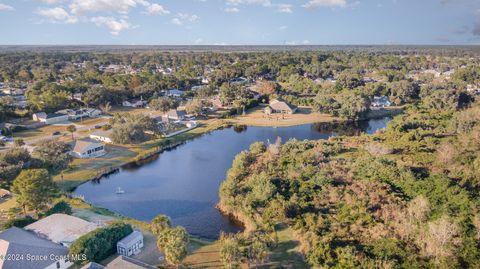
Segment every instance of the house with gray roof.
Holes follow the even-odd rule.
[[[124,256],[119,256],[113,260],[105,266],[101,265],[97,263],[91,262],[82,267],[81,269],[156,269],[156,267],[147,264],[136,259]]]
[[[65,214],[56,213],[58,214],[53,214],[39,220],[25,227],[24,229],[33,232],[38,236],[49,240],[55,243],[61,244],[68,247],[75,241],[82,236],[100,227],[97,224],[83,220],[77,217]]]
[[[55,243],[39,236],[32,232],[15,227],[12,227],[0,233],[0,257],[11,257],[11,259],[0,259],[0,268],[11,269],[51,269],[64,269],[70,267],[73,263],[68,260],[68,249],[60,244]]]
[[[166,113],[165,113],[163,117],[163,121],[167,121],[171,120],[176,121],[180,121],[185,119],[186,113],[185,111],[175,110],[177,109],[173,109],[171,110],[170,110]]]
[[[270,101],[269,106],[265,109],[265,113],[269,114],[274,113],[291,114],[293,114],[296,112],[297,108],[296,106],[289,104],[287,102],[275,99],[275,100]]]

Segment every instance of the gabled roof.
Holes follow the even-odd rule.
[[[146,264],[138,260],[128,257],[122,256],[118,256],[118,257],[111,261],[106,267],[108,269],[154,269],[157,268],[147,264]]]
[[[61,245],[40,237],[31,232],[16,227],[12,227],[0,233],[0,255],[3,257],[7,257],[7,255],[16,255],[25,257],[21,260],[10,260],[0,259],[0,268],[19,269],[27,269],[44,268],[56,262],[56,260],[51,260],[51,255],[60,256],[68,255],[68,249]],[[31,255],[46,256],[46,260],[36,260],[34,261],[26,259],[27,255]]]
[[[184,116],[186,115],[185,111],[181,111],[174,109],[170,110],[166,113],[166,116],[173,118],[185,117]]]
[[[47,114],[44,112],[37,112],[39,113],[35,113],[33,114],[40,118],[47,118]]]
[[[50,240],[56,243],[65,244],[69,244],[71,243],[80,237],[98,228],[99,227],[95,224],[76,217],[64,214],[53,214],[48,216],[25,227],[25,229],[34,232],[39,236]]]
[[[102,269],[106,268],[104,266],[94,262],[90,262],[87,264],[80,268],[83,269]]]
[[[139,238],[143,238],[143,234],[140,232],[136,230],[130,234],[119,241],[118,244],[126,245],[128,246],[138,241]]]
[[[269,104],[270,107],[275,110],[284,111],[292,111],[296,109],[296,106],[289,104],[283,101],[277,100],[272,100]]]
[[[74,152],[80,153],[85,151],[89,149],[90,148],[94,148],[102,146],[103,144],[100,143],[95,141],[87,140],[76,140],[74,143],[72,152],[73,151]]]

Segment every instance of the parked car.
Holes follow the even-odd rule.
[[[60,131],[56,131],[52,133],[52,136],[60,135],[62,133]]]
[[[102,126],[98,125],[95,125],[94,128],[97,129],[101,129]]]

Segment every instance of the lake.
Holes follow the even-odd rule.
[[[275,142],[277,137],[281,137],[284,142],[294,138],[298,140],[307,139],[311,140],[324,139],[337,135],[358,135],[363,132],[371,134],[386,126],[390,118],[384,118],[355,124],[335,123],[327,123],[311,124],[289,127],[274,128],[270,127],[234,127],[218,130],[189,141],[173,149],[162,153],[156,157],[137,165],[122,168],[121,171],[96,181],[91,181],[78,186],[74,192],[75,195],[83,195],[85,200],[96,206],[106,208],[132,218],[144,221],[149,221],[158,214],[164,214],[170,217],[174,225],[180,225],[186,228],[191,234],[206,238],[216,239],[220,231],[231,232],[239,231],[240,227],[224,216],[214,207],[218,200],[218,190],[235,156],[240,152],[249,148],[252,143],[259,141],[268,141]],[[115,194],[118,188],[124,190],[124,194]]]

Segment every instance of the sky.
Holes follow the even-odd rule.
[[[0,0],[0,45],[364,45],[368,44],[379,45],[411,44],[424,45],[480,45],[480,0]]]

